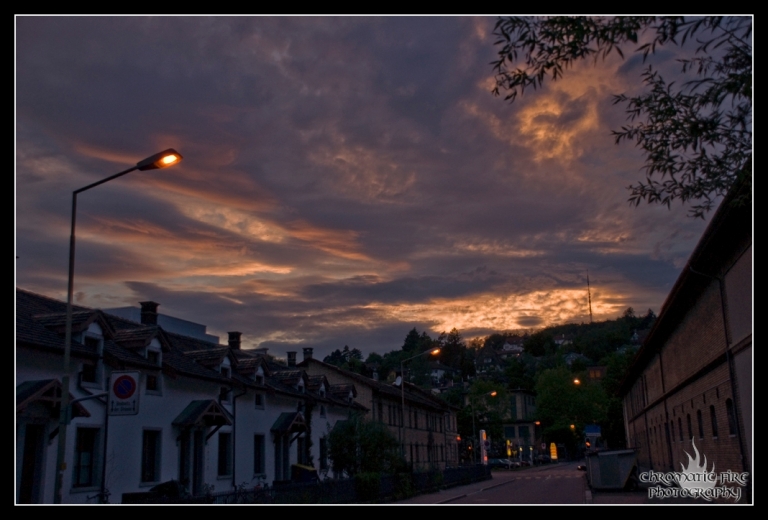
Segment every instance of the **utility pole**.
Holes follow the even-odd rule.
[[[590,324],[592,324],[593,320],[592,310],[591,301],[591,291],[590,287],[588,270],[587,269],[587,274],[588,294],[589,311],[590,319]]]

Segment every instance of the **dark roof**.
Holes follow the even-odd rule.
[[[97,318],[104,329],[104,360],[110,365],[121,368],[129,366],[155,370],[159,368],[134,350],[136,343],[147,344],[156,336],[163,347],[163,369],[174,373],[227,384],[230,380],[221,376],[218,372],[195,362],[194,358],[183,355],[184,350],[193,350],[204,345],[215,350],[219,345],[163,331],[161,327],[145,325],[95,310],[73,306],[73,313],[83,323],[91,323]],[[60,326],[62,314],[66,318],[66,303],[17,288],[16,293],[16,346],[45,350],[61,354],[64,350],[64,330]],[[98,358],[99,354],[96,347],[83,345],[73,339],[70,353],[74,357]]]
[[[373,391],[398,399],[402,398],[400,386],[395,386],[375,380],[321,361],[313,358],[309,358],[300,363],[298,366],[303,367],[307,366],[311,363],[315,363],[323,367],[331,370],[337,373],[341,376],[355,381],[355,383],[370,387]],[[405,400],[422,406],[445,411],[458,409],[439,398],[435,397],[412,384],[406,382],[405,387]]]

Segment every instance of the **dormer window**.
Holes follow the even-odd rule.
[[[255,380],[256,384],[260,385],[264,385],[264,376],[262,375],[257,374],[255,377]]]
[[[100,334],[101,328],[94,332],[85,332],[81,338],[82,343],[95,354],[99,355],[99,359],[84,361],[81,367],[81,371],[79,375],[79,380],[82,385],[93,388],[101,388],[102,380],[102,366],[100,359],[103,353],[103,341],[102,337],[96,335],[96,333]]]
[[[161,365],[160,358],[160,352],[152,350],[148,350],[147,353],[146,358],[148,362],[154,365],[159,366]]]
[[[319,391],[319,393],[321,397],[325,397],[326,395],[325,388],[323,387],[321,387]]]
[[[145,375],[145,388],[147,394],[156,395],[161,395],[161,376],[159,372],[149,371]],[[152,345],[145,350],[145,357],[148,363],[159,368],[162,364],[161,352],[158,345]]]
[[[97,367],[95,363],[89,363],[87,362],[83,364],[81,375],[81,382],[86,383],[97,383]]]

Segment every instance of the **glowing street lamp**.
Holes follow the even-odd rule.
[[[70,406],[69,391],[70,369],[70,359],[72,332],[72,307],[75,249],[75,234],[77,199],[78,194],[117,178],[136,170],[143,171],[165,168],[176,164],[184,158],[175,149],[168,149],[138,162],[135,166],[74,191],[72,197],[71,228],[69,254],[68,289],[67,298],[64,360],[59,418],[59,433],[56,468],[57,473],[54,485],[54,503],[62,503],[62,490],[66,456],[66,432],[69,422]]]

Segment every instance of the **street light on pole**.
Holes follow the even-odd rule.
[[[404,373],[404,363],[421,356],[428,354],[435,355],[439,353],[441,349],[437,347],[400,361],[401,373],[401,380],[400,384],[401,390],[401,407],[402,405],[400,421],[400,440],[402,453],[404,453],[404,421],[405,407],[404,386],[405,382]]]
[[[168,149],[142,160],[132,167],[74,191],[72,195],[71,228],[69,251],[69,260],[64,357],[63,374],[61,388],[61,398],[59,416],[59,426],[56,471],[56,477],[54,485],[54,503],[62,503],[62,490],[66,456],[66,431],[69,423],[70,407],[69,391],[70,369],[70,358],[72,334],[72,310],[75,246],[75,234],[77,199],[78,194],[117,178],[136,170],[143,171],[163,168],[174,165],[184,159],[175,149]]]
[[[472,450],[473,461],[476,463],[477,461],[477,444],[479,443],[476,432],[475,425],[475,414],[474,410],[473,401],[471,397],[469,399],[471,409],[473,430],[473,442],[475,445]],[[482,394],[482,397],[488,396],[493,397],[497,396],[497,391],[491,391],[486,393]]]

